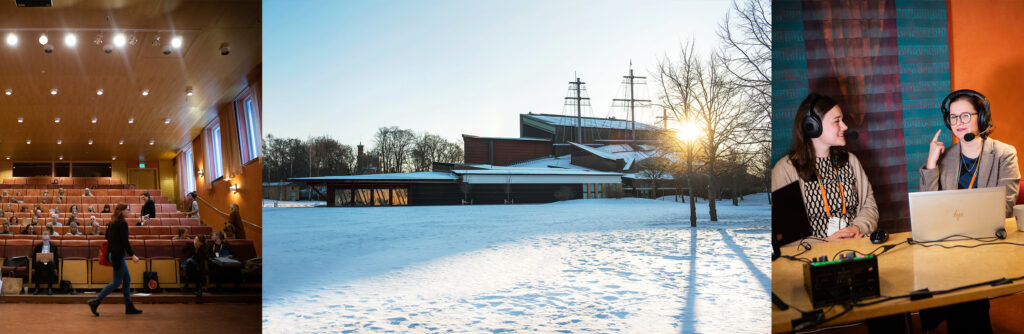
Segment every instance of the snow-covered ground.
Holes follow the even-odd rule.
[[[307,207],[322,206],[326,206],[326,201],[280,201],[267,199],[263,199],[263,207],[267,208],[270,207]]]
[[[264,275],[264,330],[269,333],[312,332],[602,332],[646,333],[741,332],[767,332],[769,323],[770,255],[770,211],[765,194],[749,196],[736,208],[728,200],[718,201],[719,222],[709,222],[706,202],[698,205],[698,228],[689,228],[688,204],[635,198],[580,200],[538,205],[501,205],[359,208],[264,208],[264,219],[272,227],[264,237],[266,271]]]

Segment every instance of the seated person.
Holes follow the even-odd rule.
[[[862,237],[871,233],[876,228],[879,216],[872,189],[861,164],[855,155],[846,151],[844,132],[848,129],[843,120],[843,113],[837,103],[829,97],[812,93],[802,102],[797,111],[792,134],[792,146],[788,154],[778,161],[772,171],[771,185],[773,191],[798,181],[814,238],[829,241]]]
[[[223,233],[226,239],[236,239],[235,229],[234,225],[228,224],[226,224],[224,228]]]
[[[34,294],[39,294],[39,287],[43,281],[47,284],[47,294],[52,296],[52,286],[56,278],[57,269],[57,259],[59,259],[59,254],[58,247],[54,244],[50,244],[50,236],[47,234],[43,234],[41,243],[35,246],[34,251],[31,256],[34,263],[33,266],[37,280],[37,284]],[[52,253],[55,261],[50,261],[42,262],[36,261],[36,253]]]
[[[48,235],[59,236],[61,235],[57,232],[55,230],[53,223],[47,223],[45,226],[46,230],[44,234],[44,235]]]
[[[210,253],[211,257],[233,257],[231,251],[230,247],[225,241],[223,233],[219,231],[214,231],[212,235],[212,242],[210,246]]]
[[[142,195],[141,199],[144,203],[141,209],[140,215],[143,217],[155,218],[156,216],[155,203],[148,192]]]
[[[187,238],[186,233],[187,233],[187,229],[183,227],[179,227],[178,230],[177,235],[172,238],[172,240],[183,240]]]
[[[65,194],[65,190],[63,188],[59,188],[58,195],[59,197],[63,197]]]
[[[138,226],[149,226],[150,222],[150,217],[148,216],[142,216],[142,219],[135,225]]]
[[[93,197],[93,195],[90,190],[90,188],[86,187],[85,189],[84,187],[83,197]]]
[[[69,212],[73,214],[77,214],[79,210],[78,209],[77,205],[71,205]]]
[[[236,287],[240,286],[241,277],[240,266],[239,262],[231,260],[221,260],[215,261],[211,260],[210,272],[211,278],[215,280],[216,284],[216,289],[219,290],[222,282],[225,280],[226,276],[230,276],[236,281]],[[219,231],[214,231],[212,235],[213,242],[209,244],[210,254],[210,258],[224,259],[222,258],[232,259],[233,257],[229,244],[225,242],[223,233]],[[225,264],[233,262],[239,266],[234,267]]]
[[[104,235],[104,233],[100,231],[100,225],[95,219],[95,217],[92,217],[90,225],[92,228],[90,235]]]
[[[18,218],[17,217],[12,215],[8,220],[9,225],[14,226],[18,226],[19,224]]]
[[[229,238],[234,239],[245,239],[245,232],[243,222],[240,216],[239,210],[239,206],[233,203],[230,207],[229,220],[225,223],[232,226],[233,235],[229,236]]]
[[[90,204],[87,208],[87,212],[90,213],[96,213],[95,208],[96,207],[92,204]]]
[[[111,209],[109,204],[105,204],[101,212],[102,213],[111,213]]]
[[[180,264],[182,271],[186,273],[186,279],[182,290],[187,289],[190,282],[197,285],[196,296],[202,296],[202,287],[205,280],[207,269],[207,262],[210,252],[207,245],[205,235],[197,235],[193,240],[193,244],[185,249],[186,260]]]
[[[60,221],[59,215],[55,213],[51,217],[53,226],[63,226],[61,222]]]
[[[25,235],[36,235],[35,228],[34,230],[35,225],[30,225],[32,224],[24,226],[24,228],[22,234]]]
[[[76,222],[72,222],[68,224],[70,227],[66,235],[84,235],[78,230],[79,224]]]
[[[1,228],[0,226],[0,234],[13,234],[11,230],[10,229],[10,225],[7,221],[3,221],[2,226]]]

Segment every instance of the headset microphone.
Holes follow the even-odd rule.
[[[986,135],[990,133],[994,128],[996,126],[992,125],[991,125],[984,131],[978,134],[970,133],[964,135],[964,141],[968,142],[972,141],[978,136]]]

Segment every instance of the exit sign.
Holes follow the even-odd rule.
[[[139,168],[145,168],[145,163],[141,163],[140,161],[139,166]]]

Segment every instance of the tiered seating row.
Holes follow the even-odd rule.
[[[6,178],[2,181],[4,185],[32,185],[36,186],[47,185],[74,186],[80,186],[83,188],[89,185],[123,185],[119,179],[113,178],[98,178],[80,177],[70,178],[34,177],[30,178],[22,177],[14,177],[10,178]],[[55,179],[57,182],[53,183]]]
[[[141,202],[141,195],[123,196],[97,196],[93,197],[75,196],[65,196],[58,201],[58,196],[54,194],[50,194],[47,196],[19,196],[15,194],[14,195],[4,196],[0,195],[0,199],[3,203],[20,204],[68,204],[87,205],[92,204],[101,206],[105,204],[128,203],[134,203]],[[168,198],[151,194],[153,201],[158,204],[165,204],[170,202]]]
[[[198,218],[180,218],[162,217],[160,218],[152,218],[146,226],[196,226],[200,225]],[[80,214],[76,220],[79,224],[80,228],[90,225],[90,216],[95,216],[98,223],[102,226],[106,226],[110,221],[111,214],[90,214]],[[11,226],[12,231],[19,229],[26,224],[23,223],[25,219],[30,219],[30,214],[24,213],[20,213],[15,215],[20,223],[19,226]],[[137,218],[125,218],[129,226],[135,226],[143,219]],[[39,218],[39,225],[43,226],[54,221],[51,217]],[[65,226],[69,224],[69,214],[62,214],[62,218],[58,218],[61,224]],[[9,220],[10,214],[4,219]],[[19,230],[14,232],[21,232]]]
[[[129,272],[132,278],[131,288],[141,288],[143,284],[142,278],[143,272],[150,271],[157,273],[161,287],[170,288],[181,287],[185,274],[180,272],[178,264],[187,259],[187,247],[192,247],[192,240],[144,240],[136,239],[130,241],[133,250],[140,259],[138,263],[127,261]],[[98,264],[99,250],[103,240],[59,240],[50,242],[60,247],[59,280],[68,280],[75,289],[98,289],[104,287],[112,279],[112,268]],[[0,239],[0,263],[6,258],[25,256],[31,257],[34,247],[42,241],[34,240],[12,239]],[[252,240],[228,240],[236,259],[243,263],[248,260],[257,257]],[[2,267],[4,274],[12,273],[15,277],[27,278],[30,286],[34,285],[33,273],[30,263],[28,268]]]
[[[161,196],[161,190],[157,189],[98,189],[89,191],[94,197],[117,196],[140,196],[145,193],[149,193],[153,197]],[[18,197],[21,196],[44,196],[55,197],[59,195],[60,188],[55,190],[51,189],[28,188],[26,189],[6,189],[0,190],[0,194],[6,193],[5,197],[12,196]],[[66,200],[72,197],[83,197],[84,189],[73,188],[75,189],[64,189],[64,196]]]
[[[104,204],[39,204],[39,206],[44,212],[44,214],[48,214],[51,209],[59,210],[62,215],[71,213],[71,206],[77,205],[79,217],[86,214],[97,214],[88,212],[88,206],[93,205],[96,212],[102,211]],[[0,205],[4,211],[8,212],[30,214],[32,210],[37,205],[27,203],[23,204],[13,203],[8,203]],[[128,201],[116,202],[111,204],[111,210],[115,207],[115,203],[124,203],[128,204],[128,213],[139,214],[143,205],[137,198],[127,197],[124,199],[134,199],[135,201]],[[178,213],[175,204],[154,204],[159,218],[161,214],[173,215]]]
[[[211,236],[213,231],[211,226],[201,225],[196,224],[189,226],[182,225],[178,226],[129,226],[129,234],[130,238],[136,238],[147,235],[176,235],[180,226],[186,228],[189,235],[196,235],[201,234]],[[43,226],[35,226],[34,229],[37,235],[15,234],[0,234],[0,238],[4,239],[17,238],[24,238],[39,239],[46,228]],[[70,228],[64,225],[60,227],[54,227],[55,232],[60,233],[60,236],[51,236],[51,238],[61,238],[72,237],[65,235]],[[92,234],[93,227],[88,226],[84,227],[79,227],[79,231],[86,235]],[[98,232],[105,233],[107,226],[100,226]],[[13,233],[20,233],[22,228],[12,228]]]

